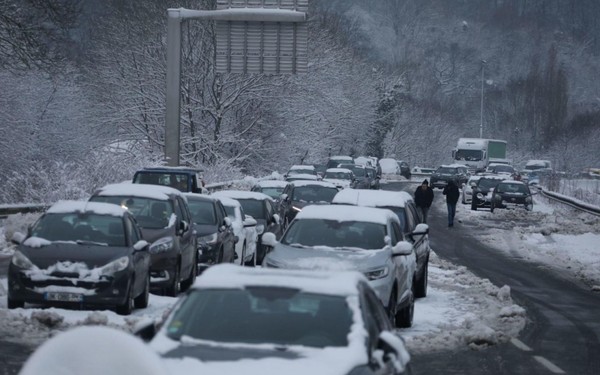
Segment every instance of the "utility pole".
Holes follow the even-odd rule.
[[[484,95],[484,72],[485,66],[487,63],[487,61],[482,59],[481,62],[481,96],[480,117],[480,127],[479,138],[483,138],[483,115]]]

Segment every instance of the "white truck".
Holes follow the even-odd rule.
[[[493,162],[498,163],[506,163],[510,164],[510,162],[506,157],[506,150],[507,142],[502,140],[475,138],[459,138],[457,146],[452,153],[454,162],[465,165],[471,170],[480,171],[485,170],[489,163]]]

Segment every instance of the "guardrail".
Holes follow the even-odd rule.
[[[5,218],[10,215],[21,213],[27,213],[42,212],[49,208],[51,204],[12,204],[8,205],[0,205],[0,218]]]
[[[554,192],[546,190],[538,186],[537,188],[542,195],[547,198],[561,203],[593,215],[600,216],[600,207],[588,204],[584,202],[577,199]]]

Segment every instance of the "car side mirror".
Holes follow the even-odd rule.
[[[257,225],[256,228],[257,235],[260,235],[264,233],[264,225],[260,224],[261,225]]]
[[[287,201],[289,197],[288,194],[284,194],[286,193],[280,195],[280,200],[283,201]]]
[[[271,247],[275,247],[277,243],[276,237],[274,233],[268,232],[266,233],[264,233],[261,238],[264,245]]]
[[[11,236],[11,241],[12,243],[17,245],[21,244],[25,241],[26,237],[26,235],[20,232],[14,232],[12,238]]]
[[[422,236],[423,235],[427,235],[429,232],[429,227],[427,224],[421,223],[416,226],[414,232],[413,230],[412,235],[418,235]]]
[[[231,227],[232,223],[231,219],[229,217],[225,217],[223,223],[223,225],[227,228]]]
[[[257,225],[257,221],[254,218],[247,216],[245,220],[243,222],[243,226],[246,227],[250,227],[255,226]]]
[[[143,240],[138,240],[133,246],[134,250],[138,251],[149,250],[150,245],[147,241]]]
[[[133,330],[133,334],[141,339],[146,342],[152,340],[158,331],[158,327],[155,321],[149,320],[142,320],[134,326]]]
[[[404,256],[412,254],[413,250],[413,246],[409,242],[403,241],[399,241],[392,249],[392,255],[395,256]]]
[[[239,237],[238,236],[234,236],[234,244],[237,244],[239,241]]]
[[[391,246],[392,240],[391,242],[391,237],[386,235],[384,238],[384,242],[386,246]]]
[[[280,225],[281,221],[281,216],[280,218],[279,214],[274,214],[273,217],[275,224]]]
[[[189,228],[189,224],[185,220],[181,220],[179,224],[179,230],[182,234],[183,233],[187,232]]]
[[[410,356],[402,339],[395,334],[389,331],[384,331],[378,336],[377,347],[373,356],[380,368],[385,368],[387,363],[391,363],[395,369],[397,373],[405,373],[406,368],[410,360]]]

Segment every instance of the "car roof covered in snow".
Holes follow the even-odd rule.
[[[204,194],[192,193],[183,193],[184,196],[190,201],[196,200],[197,201],[214,201],[218,200],[218,198],[208,195]]]
[[[208,268],[196,281],[193,288],[198,289],[216,289],[233,288],[237,289],[254,286],[267,287],[267,286],[292,288],[302,290],[303,292],[329,295],[348,296],[358,295],[358,283],[367,281],[361,273],[349,271],[335,272],[305,271],[301,270],[285,270],[243,267],[226,264],[221,264]]]
[[[337,187],[333,184],[329,182],[323,181],[314,181],[302,180],[298,180],[296,181],[289,182],[289,184],[293,184],[295,188],[296,187],[317,186],[319,186],[331,188],[335,188]]]
[[[183,193],[176,189],[167,186],[143,184],[130,184],[125,183],[121,184],[115,184],[107,185],[99,189],[94,195],[107,196],[128,196],[146,198],[160,200],[168,200],[170,195],[176,195],[184,197]]]
[[[293,165],[289,168],[290,172],[292,170],[315,170],[315,169],[314,165]]]
[[[47,211],[47,213],[57,214],[60,213],[94,213],[100,215],[106,215],[122,217],[128,210],[116,204],[84,201],[70,201],[66,200],[64,201],[59,201],[52,205]]]
[[[388,221],[398,221],[397,217],[391,210],[378,208],[351,206],[353,205],[312,205],[306,207],[296,215],[296,220],[309,219],[320,219],[337,221],[342,222],[352,221],[361,222],[367,222],[381,224],[387,224]]]
[[[240,199],[263,200],[274,200],[269,196],[259,192],[255,192],[236,190],[225,190],[212,193],[212,196],[218,198],[224,197],[234,199]]]
[[[264,181],[259,181],[254,185],[264,188],[276,188],[288,186],[289,182],[280,180],[262,180]]]
[[[214,197],[217,199],[225,206],[232,207],[241,207],[241,204],[236,200],[231,198],[225,197]]]
[[[412,196],[408,193],[404,191],[395,192],[395,191],[372,190],[360,189],[344,189],[336,194],[332,201],[333,204],[344,204],[369,207],[405,207],[406,203],[413,200]]]
[[[352,173],[352,171],[348,169],[344,168],[328,168],[325,173],[329,172],[336,173]]]

